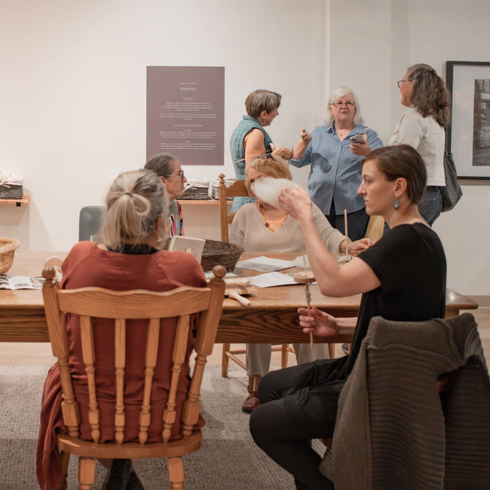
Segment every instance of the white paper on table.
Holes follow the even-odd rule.
[[[297,267],[301,269],[304,269],[306,263],[306,268],[309,269],[310,267],[309,260],[306,254],[302,255],[300,255],[295,258],[293,262],[295,265],[295,267]]]
[[[251,284],[262,288],[290,285],[298,285],[297,281],[294,281],[293,277],[289,275],[275,272],[268,273],[252,277],[250,281]]]
[[[252,259],[241,261],[236,264],[236,267],[264,272],[272,272],[294,267],[296,266],[294,261],[283,260],[279,259],[274,259],[263,256]]]
[[[212,270],[204,273],[206,279],[210,279],[214,278],[214,275]],[[225,279],[231,277],[237,277],[237,274],[232,273],[228,272],[229,273],[226,273],[224,277]]]

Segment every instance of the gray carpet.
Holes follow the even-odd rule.
[[[229,378],[221,378],[221,367],[208,367],[205,372],[202,390],[203,414],[208,423],[203,431],[204,445],[198,452],[184,457],[184,467],[187,490],[270,490],[294,488],[293,480],[288,474],[276,465],[255,446],[250,436],[248,428],[249,416],[241,412],[241,405],[245,396],[247,379],[243,370],[231,367]],[[38,490],[35,474],[35,455],[43,382],[48,369],[40,366],[0,366],[0,490]],[[146,490],[159,490],[170,489],[165,460],[144,460],[136,468]],[[69,490],[77,489],[77,475],[76,458],[71,457],[69,475]],[[97,463],[94,490],[101,487],[106,470]]]

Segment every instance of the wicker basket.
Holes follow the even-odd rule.
[[[0,275],[6,274],[11,267],[13,263],[15,251],[20,245],[20,242],[14,238],[0,237]]]
[[[239,245],[230,243],[212,240],[206,240],[202,257],[201,264],[205,272],[212,270],[215,265],[220,265],[224,266],[227,272],[232,272],[242,253],[243,253],[243,249]]]

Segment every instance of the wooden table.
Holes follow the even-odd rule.
[[[251,307],[243,307],[234,300],[226,298],[224,302],[223,312],[218,331],[216,342],[244,343],[248,342],[263,343],[287,343],[300,342],[309,343],[309,337],[302,332],[298,325],[297,307],[305,307],[304,285],[260,289],[253,296],[249,296]],[[24,290],[10,291],[0,290],[0,342],[49,342],[41,290]],[[311,290],[312,299],[311,304],[339,317],[352,317],[357,315],[361,295],[339,298],[324,297],[319,291],[318,286],[312,285]],[[41,274],[44,261],[54,254],[64,259],[65,253],[41,252],[16,252],[13,266],[8,276],[20,275],[37,276]],[[446,303],[446,318],[457,316],[461,310],[478,309],[477,303],[451,290],[447,290]],[[336,337],[327,339],[331,343],[351,342],[353,329],[348,328],[340,331]],[[278,258],[293,259],[297,254],[278,254]],[[253,254],[243,254],[242,260],[250,257]],[[326,342],[325,339],[315,338],[315,342]],[[249,271],[237,270],[244,275],[248,275]],[[286,272],[296,272],[293,268]]]

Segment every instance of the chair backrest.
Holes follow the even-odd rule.
[[[54,269],[44,269],[43,274],[46,280],[43,289],[44,304],[53,354],[58,358],[63,396],[62,408],[63,420],[71,437],[78,437],[80,433],[80,406],[75,397],[74,387],[70,374],[68,332],[66,326],[65,313],[80,315],[80,331],[83,360],[87,374],[88,396],[88,414],[86,418],[90,423],[92,440],[97,443],[100,439],[100,419],[96,388],[94,329],[93,318],[114,320],[115,369],[115,438],[117,443],[122,444],[125,430],[124,399],[124,374],[126,363],[126,320],[142,319],[148,320],[145,361],[141,368],[141,378],[144,382],[143,398],[139,414],[139,440],[142,445],[146,442],[151,419],[151,396],[154,373],[159,353],[160,319],[176,317],[177,321],[172,356],[171,378],[167,403],[163,415],[162,442],[168,442],[176,416],[176,396],[182,366],[186,359],[191,315],[200,313],[194,345],[194,349],[197,353],[194,370],[188,391],[187,398],[182,407],[181,432],[183,436],[190,436],[199,418],[200,407],[199,396],[206,358],[212,351],[222,309],[225,285],[222,279],[226,272],[223,266],[216,266],[213,270],[215,276],[205,288],[184,287],[165,292],[155,292],[140,290],[118,292],[100,288],[86,288],[62,291],[58,282],[54,280]]]
[[[378,241],[383,235],[384,227],[385,222],[382,216],[372,215],[369,220],[366,232],[364,237],[370,239],[374,242]]]
[[[228,214],[227,203],[227,197],[246,197],[248,195],[244,180],[238,180],[228,187],[225,184],[225,175],[220,173],[219,177],[220,181],[219,186],[219,197],[220,219],[221,241],[225,242],[229,241],[228,225],[232,222],[235,213]]]
[[[104,215],[106,208],[105,206],[86,206],[81,209],[80,213],[79,222],[79,241],[83,241],[90,240],[90,235],[96,235],[101,234],[101,227]]]

